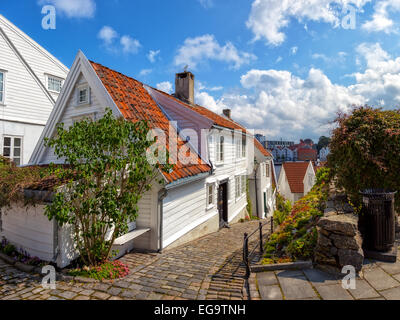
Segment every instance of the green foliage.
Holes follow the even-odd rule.
[[[129,270],[128,266],[119,261],[115,261],[113,262],[106,262],[96,267],[88,268],[88,267],[81,269],[76,269],[69,271],[69,275],[73,276],[77,276],[95,279],[98,280],[113,280],[125,277],[129,274]]]
[[[278,193],[277,194],[276,199],[276,203],[277,209],[274,213],[274,219],[275,225],[281,225],[288,216],[292,210],[292,206],[290,201],[285,199],[283,196]]]
[[[253,217],[252,206],[251,197],[250,199],[249,184],[249,179],[246,179],[246,187],[247,203],[247,211],[250,217]]]
[[[317,175],[317,183],[310,192],[310,193],[295,203],[284,220],[266,243],[264,259],[263,263],[267,264],[301,260],[308,260],[313,258],[314,250],[316,245],[317,237],[316,223],[323,214],[325,203],[328,197],[328,184],[330,175],[328,169],[320,169]],[[285,208],[285,201],[280,198],[277,202],[279,208]]]
[[[355,108],[351,114],[340,114],[336,120],[337,127],[333,132],[332,140],[330,145],[331,149],[331,153],[328,159],[328,166],[332,169],[332,174],[336,180],[336,187],[344,189],[350,198],[351,202],[357,207],[361,204],[360,190],[374,188],[390,189],[396,191],[400,191],[400,180],[397,175],[400,171],[400,163],[399,159],[400,149],[400,110],[388,110],[376,109],[366,106]],[[400,194],[396,195],[396,207],[400,210]]]
[[[37,166],[33,167],[18,167],[6,158],[0,156],[0,209],[6,207],[10,207],[13,202],[24,202],[25,204],[29,203],[28,199],[24,198],[23,190],[28,187],[36,184],[40,184],[41,181],[50,177],[49,169]]]
[[[112,114],[111,110],[107,110],[106,115],[95,123],[89,119],[78,122],[68,129],[64,129],[64,125],[60,124],[57,128],[57,135],[52,139],[47,141],[48,146],[54,148],[55,153],[59,159],[65,159],[67,166],[60,168],[55,168],[54,173],[66,183],[56,194],[52,203],[46,207],[45,213],[50,220],[54,218],[61,226],[67,224],[73,227],[76,244],[83,262],[89,266],[95,266],[107,260],[111,254],[111,248],[116,238],[128,232],[128,223],[136,220],[138,213],[138,203],[144,193],[151,189],[152,183],[156,181],[159,176],[159,170],[171,170],[172,166],[159,164],[151,165],[147,160],[146,151],[155,143],[155,139],[147,139],[149,127],[146,121],[131,122],[115,118]]]

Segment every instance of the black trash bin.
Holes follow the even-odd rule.
[[[381,252],[387,252],[391,250],[395,243],[395,221],[396,221],[394,205],[396,192],[379,189],[370,189],[362,192],[361,193],[363,197],[363,206],[359,220],[360,226],[360,230],[362,234],[364,243],[364,249]]]

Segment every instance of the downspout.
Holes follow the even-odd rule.
[[[158,197],[159,225],[159,247],[158,252],[161,253],[162,253],[163,249],[163,200],[167,197],[168,191],[164,188],[158,192]]]

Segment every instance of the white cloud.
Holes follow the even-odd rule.
[[[389,11],[400,11],[400,2],[397,0],[383,0],[385,1],[380,1],[376,3],[374,9],[374,13],[371,20],[362,25],[363,29],[369,32],[382,32],[389,33],[394,31],[394,22],[389,17]]]
[[[171,82],[167,81],[159,83],[156,86],[157,89],[161,91],[165,92],[169,94],[173,92],[173,87]]]
[[[198,0],[198,1],[201,5],[203,7],[206,9],[212,8],[214,5],[214,1],[212,0]]]
[[[285,34],[282,30],[290,24],[291,19],[295,19],[301,23],[307,20],[321,22],[330,23],[335,27],[339,25],[339,15],[343,6],[350,4],[361,9],[369,0],[288,0],[284,1],[280,0],[254,0],[252,6],[251,12],[246,25],[254,34],[254,41],[265,39],[268,44],[276,46],[282,44],[285,40]]]
[[[102,40],[104,43],[104,44],[108,46],[112,44],[114,40],[114,39],[118,37],[118,33],[111,27],[107,26],[103,26],[101,30],[100,30],[98,34],[98,38]]]
[[[112,53],[117,54],[121,51],[126,54],[136,54],[141,46],[140,42],[128,35],[123,35],[120,39],[118,34],[111,26],[103,26],[98,34],[98,38],[102,41],[103,45],[108,51]],[[115,40],[119,38],[119,43],[118,44]]]
[[[140,71],[139,76],[146,76],[152,73],[153,70],[151,69],[144,69]]]
[[[128,35],[125,35],[121,37],[120,42],[121,43],[123,52],[127,54],[132,53],[132,54],[136,54],[141,46],[140,42],[136,39],[134,39]]]
[[[57,12],[65,15],[69,18],[90,18],[94,17],[96,9],[96,4],[94,0],[39,0],[38,3],[40,5],[44,5],[48,4],[52,5],[56,7]]]
[[[196,94],[197,103],[201,104],[220,114],[224,108],[232,108],[232,117],[249,128],[264,132],[271,139],[279,138],[296,139],[310,137],[316,139],[321,135],[327,135],[332,127],[331,123],[334,119],[338,111],[344,112],[349,111],[352,105],[362,105],[366,104],[388,108],[398,108],[400,104],[400,57],[394,58],[389,54],[377,43],[373,44],[363,43],[356,48],[359,61],[366,62],[363,72],[353,74],[354,84],[347,86],[335,84],[319,69],[311,68],[306,77],[302,78],[294,75],[290,71],[274,70],[250,70],[241,77],[241,88],[225,93],[218,99],[207,93],[204,88]],[[338,56],[346,57],[346,54],[339,52]]]
[[[242,65],[247,64],[256,59],[256,56],[250,53],[239,51],[231,42],[227,42],[223,47],[218,43],[213,35],[205,35],[194,38],[187,38],[182,46],[178,50],[178,52],[174,60],[175,65],[181,67],[187,65],[192,69],[196,69],[198,65],[207,61],[208,60],[213,60],[228,63],[232,68],[237,69],[241,67]]]
[[[298,51],[298,47],[296,46],[295,46],[290,49],[290,54],[292,55],[296,55],[297,51]]]
[[[156,60],[157,56],[159,56],[160,52],[160,50],[150,50],[148,54],[147,53],[147,57],[151,63],[154,63]]]

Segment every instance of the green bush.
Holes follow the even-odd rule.
[[[354,205],[359,206],[361,202],[360,190],[374,188],[379,188],[390,189],[396,191],[400,191],[400,180],[397,175],[400,171],[400,163],[399,159],[400,149],[400,110],[386,111],[365,106],[354,109],[351,114],[340,114],[336,120],[337,127],[333,132],[332,140],[330,144],[331,153],[328,158],[328,165],[331,169],[332,173],[336,180],[336,186],[345,190]],[[400,194],[396,195],[396,207],[400,210]]]

